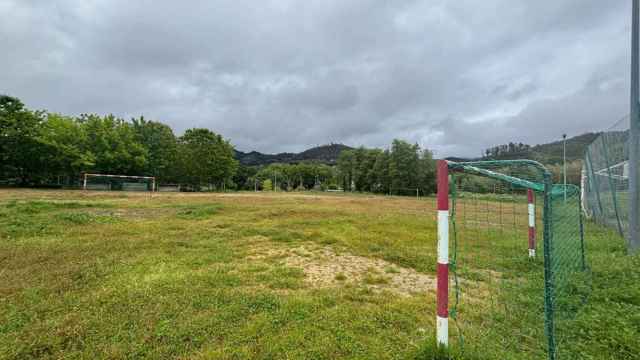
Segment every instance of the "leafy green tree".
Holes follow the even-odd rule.
[[[95,155],[88,149],[87,142],[87,136],[80,124],[73,118],[56,114],[47,114],[46,119],[39,128],[38,141],[43,145],[43,151],[42,156],[47,173],[51,176],[58,176],[62,175],[66,178],[67,182],[75,177],[86,169],[91,169],[95,164]]]
[[[0,95],[0,171],[5,178],[15,178],[23,185],[36,182],[43,173],[42,149],[38,140],[39,128],[43,120],[43,114],[39,112],[33,112],[27,109],[19,99],[4,95]]]
[[[256,176],[258,172],[258,168],[253,166],[246,166],[240,164],[237,170],[232,179],[235,184],[239,190],[254,190],[256,184],[255,182],[257,181]]]
[[[219,186],[228,183],[236,172],[239,163],[234,159],[235,152],[233,146],[219,135],[207,129],[197,128],[186,130],[184,135],[179,138],[179,143],[178,150],[180,166],[182,175],[187,182],[194,185],[209,184],[215,184]]]
[[[389,173],[391,180],[391,193],[402,193],[402,191],[409,189],[414,189],[418,187],[419,159],[419,147],[417,144],[413,145],[401,140],[395,139],[392,144],[390,156]]]
[[[144,174],[147,166],[148,151],[143,144],[138,141],[138,137],[132,125],[123,120],[110,115],[103,117],[96,115],[82,115],[79,120],[82,128],[86,136],[87,149],[96,157],[91,171],[109,174],[138,175]]]
[[[385,150],[378,153],[374,163],[370,177],[374,178],[374,185],[372,191],[385,194],[389,193],[391,184],[391,180],[389,170],[390,154],[388,150]]]
[[[262,183],[262,190],[265,191],[273,191],[273,184],[271,180],[267,178],[268,179],[263,180]]]
[[[340,154],[337,160],[337,165],[339,174],[342,184],[344,191],[351,191],[354,180],[355,171],[356,167],[356,153],[352,150],[343,150]]]
[[[425,149],[420,152],[419,167],[419,185],[418,187],[422,190],[424,195],[433,194],[436,190],[436,163],[434,159],[431,151]]]
[[[179,175],[175,166],[177,159],[177,140],[171,128],[168,126],[159,122],[149,121],[141,117],[132,121],[132,125],[135,132],[137,141],[144,146],[148,155],[144,170],[145,175],[155,176],[160,181],[177,181]]]
[[[274,189],[286,190],[290,184],[289,175],[291,174],[291,170],[287,169],[287,164],[274,163],[260,169],[256,176],[261,180],[265,180],[268,179],[272,182]]]

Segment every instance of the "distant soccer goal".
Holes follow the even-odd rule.
[[[128,191],[156,191],[156,184],[155,177],[102,174],[86,173],[83,176],[83,182],[82,186],[83,190],[103,190],[107,191],[111,190]]]

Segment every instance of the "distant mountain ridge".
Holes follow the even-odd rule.
[[[313,161],[332,165],[336,164],[341,151],[355,149],[343,144],[329,144],[311,148],[299,153],[290,153],[266,154],[255,151],[248,152],[236,151],[236,158],[242,165],[251,166],[266,165],[274,163],[296,163],[306,161]],[[527,144],[513,143],[498,145],[488,149],[485,156],[474,158],[465,158],[452,156],[445,159],[455,161],[495,160],[526,159],[536,160],[546,164],[556,164],[562,162],[562,140],[532,146]],[[582,159],[587,146],[593,142],[600,134],[589,132],[567,139],[567,161]]]
[[[563,141],[560,140],[532,146],[527,144],[517,143],[511,143],[495,146],[485,150],[485,156],[476,158],[448,157],[445,160],[456,161],[502,160],[527,159],[535,160],[545,164],[557,164],[562,162],[563,156]],[[584,156],[587,146],[591,144],[601,133],[595,133],[589,132],[566,139],[566,155],[567,161],[581,160]]]
[[[338,157],[342,151],[354,149],[344,144],[329,144],[311,148],[299,153],[289,153],[287,152],[275,154],[266,154],[255,151],[248,152],[236,151],[235,157],[242,165],[251,166],[266,165],[274,163],[294,163],[306,161],[313,161],[332,165],[337,163]]]

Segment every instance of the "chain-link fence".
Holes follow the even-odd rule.
[[[516,160],[463,163],[447,163],[451,176],[449,181],[451,206],[450,211],[449,259],[451,272],[452,290],[449,295],[449,316],[453,323],[452,333],[460,340],[451,346],[462,346],[463,350],[483,354],[483,358],[496,359],[545,358],[555,359],[568,357],[563,355],[566,329],[589,294],[590,282],[584,256],[583,231],[579,188],[575,186],[552,185],[549,172],[537,162]]]
[[[598,223],[615,228],[623,236],[628,237],[629,221],[629,150],[628,143],[629,137],[628,118],[623,118],[593,141],[587,148],[584,159],[582,189],[582,206],[585,212]]]

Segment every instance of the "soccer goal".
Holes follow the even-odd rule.
[[[83,176],[83,190],[110,190],[133,191],[156,191],[156,184],[155,177],[118,175],[86,173]]]
[[[436,338],[439,345],[485,354],[499,354],[502,348],[516,349],[525,358],[545,358],[556,359],[562,349],[563,329],[579,308],[588,293],[588,271],[584,256],[584,245],[579,188],[575,186],[552,185],[550,172],[537,162],[526,160],[455,162],[440,160],[438,164],[437,216],[438,220],[436,319]],[[459,340],[450,344],[450,337]]]

